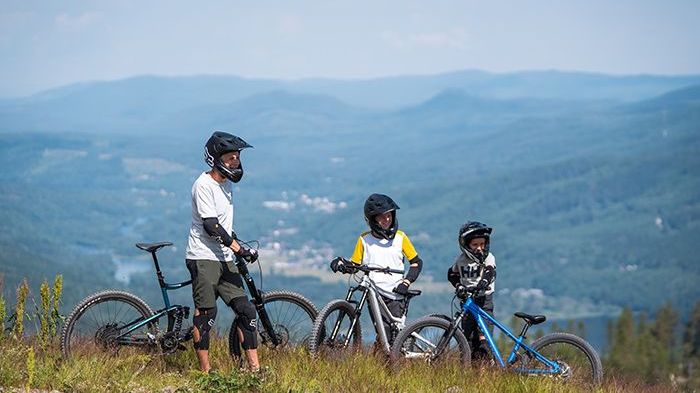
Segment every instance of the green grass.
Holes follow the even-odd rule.
[[[218,337],[213,340],[210,356],[217,374],[206,375],[198,371],[195,355],[191,349],[167,356],[122,351],[119,355],[93,354],[77,355],[68,360],[62,360],[55,343],[42,351],[37,342],[6,339],[0,343],[0,388],[56,390],[63,392],[279,392],[555,392],[577,392],[586,390],[575,386],[565,385],[552,380],[520,376],[489,369],[463,368],[456,364],[429,367],[417,363],[394,369],[387,365],[385,356],[366,351],[351,353],[338,359],[321,358],[313,359],[304,349],[273,351],[261,347],[260,355],[265,372],[260,376],[238,370],[238,365],[228,356],[225,339]],[[646,386],[638,383],[608,380],[600,391],[663,391],[668,389]],[[33,371],[28,371],[28,357],[34,351]]]

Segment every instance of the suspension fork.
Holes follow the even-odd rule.
[[[265,308],[262,293],[258,290],[245,262],[242,258],[236,257],[236,267],[243,278],[250,293],[253,298],[252,301],[256,309],[257,313],[265,331],[267,332],[273,346],[278,346],[280,343]]]
[[[461,321],[466,315],[467,311],[463,309],[457,317],[450,324],[450,326],[446,333],[441,337],[436,346],[435,352],[431,358],[435,359],[440,356],[445,349],[446,349],[449,342],[459,327]]]
[[[349,344],[353,334],[354,328],[359,321],[361,314],[361,310],[365,303],[367,298],[367,290],[363,288],[356,288],[349,291],[347,298],[349,299],[356,290],[362,290],[362,295],[360,300],[355,308],[354,316],[351,320],[349,329],[346,335],[345,340],[343,344],[343,348],[347,347]],[[341,319],[339,314],[339,316],[334,327],[331,337],[334,340],[340,328]]]

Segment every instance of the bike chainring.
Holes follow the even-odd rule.
[[[164,355],[172,354],[178,349],[182,349],[180,342],[189,340],[192,336],[192,327],[183,333],[182,330],[183,320],[188,317],[189,311],[189,307],[178,307],[173,313],[175,319],[172,330],[166,333],[160,338],[159,342]]]
[[[175,352],[178,348],[180,342],[179,342],[178,338],[173,332],[169,332],[171,333],[167,333],[161,338],[160,343],[163,354],[171,354]]]

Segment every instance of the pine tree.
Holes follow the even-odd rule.
[[[635,361],[635,346],[636,338],[634,321],[631,309],[625,307],[616,322],[612,324],[612,335],[609,339],[610,344],[610,351],[607,358],[608,367],[616,369],[625,372],[629,372]]]
[[[700,358],[700,301],[698,301],[693,310],[686,325],[683,340],[684,352],[686,357],[693,358]]]
[[[628,371],[635,375],[642,377],[644,380],[655,383],[662,382],[666,380],[670,371],[670,364],[668,360],[668,349],[653,333],[656,322],[649,322],[645,313],[640,313],[639,322],[637,328],[637,337],[634,346],[636,348],[634,361]]]
[[[581,320],[579,320],[577,324],[577,330],[576,328],[577,333],[576,334],[580,337],[584,339],[586,338],[586,331],[584,322]]]
[[[676,335],[679,319],[678,313],[669,302],[657,310],[656,314],[656,318],[651,329],[652,336],[656,340],[657,348],[657,352],[652,355],[656,363],[656,373],[660,376],[666,377],[673,373],[679,358],[678,354],[677,339]]]
[[[694,307],[686,324],[683,338],[684,366],[686,377],[688,378],[687,387],[688,391],[700,390],[700,301],[698,301]]]
[[[676,336],[676,331],[679,320],[679,316],[677,312],[669,302],[657,310],[655,322],[652,328],[652,333],[656,339],[660,341],[660,343],[668,348],[673,354],[676,350],[677,343]]]

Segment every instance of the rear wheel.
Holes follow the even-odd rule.
[[[355,306],[345,300],[337,299],[329,303],[320,311],[318,316],[315,320],[308,346],[309,351],[313,356],[320,353],[329,354],[335,352],[347,350],[348,348],[359,349],[362,342],[360,322],[358,319],[351,331],[351,326],[352,322],[355,318]],[[348,343],[347,347],[345,344],[346,340]]]
[[[588,342],[577,336],[567,333],[550,333],[532,343],[531,347],[546,358],[557,363],[560,368],[559,372],[553,373],[551,368],[542,362],[534,358],[529,358],[526,367],[539,375],[548,375],[567,382],[586,387],[596,387],[602,382],[603,372],[601,361],[597,353]]]
[[[156,348],[157,325],[155,321],[139,325],[144,320],[154,314],[151,308],[141,299],[127,292],[110,290],[97,293],[89,296],[80,302],[66,319],[60,338],[62,356],[66,358],[77,352],[93,353],[98,352],[106,352],[115,353],[126,347],[136,348],[140,350],[152,350]]]
[[[468,343],[461,330],[457,329],[447,342],[443,350],[438,353],[438,345],[447,334],[450,329],[451,323],[443,317],[437,317],[427,316],[419,319],[406,326],[399,334],[392,346],[390,355],[393,363],[401,362],[420,361],[430,364],[449,363],[461,363],[465,365],[469,364],[471,360],[471,351]]]

